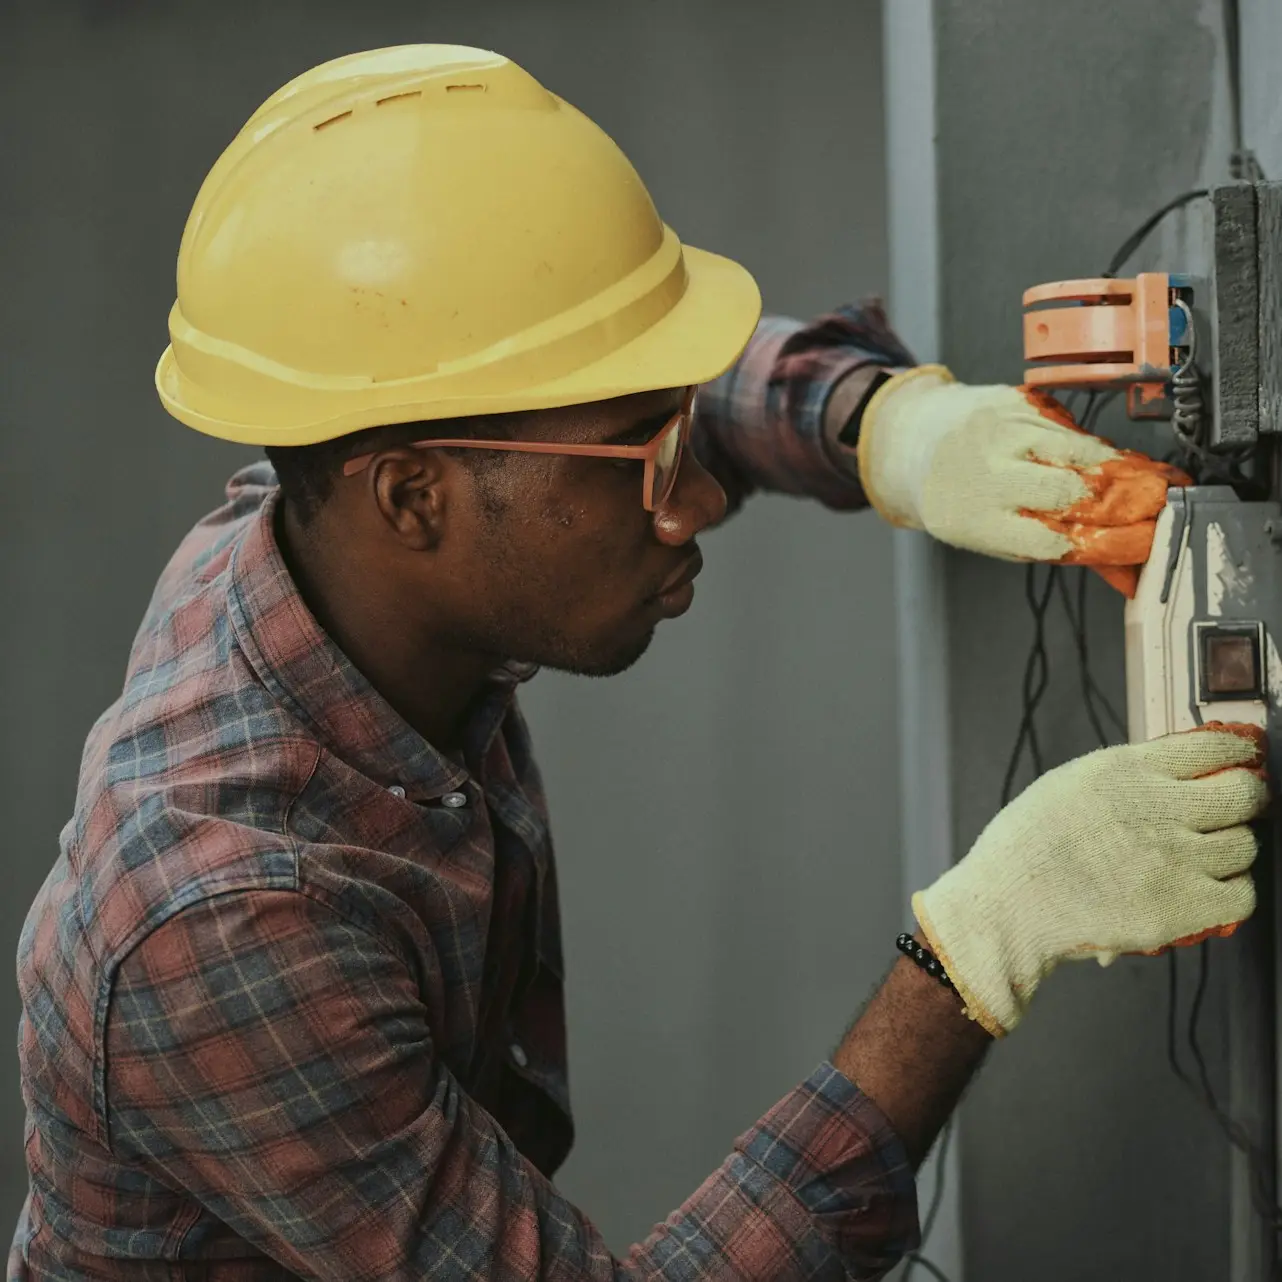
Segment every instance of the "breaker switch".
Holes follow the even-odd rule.
[[[1259,624],[1218,626],[1205,624],[1199,628],[1199,642],[1200,698],[1202,702],[1257,700],[1263,698],[1263,680]]]

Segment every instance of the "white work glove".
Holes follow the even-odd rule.
[[[1046,393],[1003,385],[973,386],[958,383],[943,365],[918,367],[890,378],[874,395],[862,415],[857,453],[861,481],[874,508],[892,524],[922,530],[951,545],[1005,559],[1092,565],[1125,594],[1133,595],[1139,568],[1147,559],[1168,487],[1192,484],[1180,470],[1132,451],[1122,451],[1078,428],[1066,409]]]
[[[995,817],[963,860],[911,901],[920,928],[965,1002],[968,1014],[996,1037],[1015,1028],[1042,979],[1062,960],[1096,957],[1105,966],[1121,953],[1161,951],[1215,934],[1226,934],[1254,911],[1255,892],[1248,870],[1257,854],[1254,836],[1246,824],[1261,814],[1268,800],[1263,773],[1263,733],[1253,727],[1213,726],[1144,743],[1099,750],[1046,773]]]

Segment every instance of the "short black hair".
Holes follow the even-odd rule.
[[[518,426],[529,418],[527,411],[494,414],[376,426],[305,446],[267,446],[265,452],[277,476],[283,496],[303,526],[310,523],[333,492],[334,483],[345,461],[359,455],[413,442],[431,439],[513,439]],[[511,456],[509,452],[447,447],[447,452],[461,458],[475,474],[499,469]]]

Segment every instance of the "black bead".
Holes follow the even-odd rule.
[[[895,942],[897,949],[945,987],[956,992],[955,986],[947,974],[942,962],[927,949],[916,941],[910,933],[900,933]]]

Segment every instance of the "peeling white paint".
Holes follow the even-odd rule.
[[[1265,682],[1268,692],[1269,706],[1276,708],[1282,705],[1282,663],[1277,646],[1269,629],[1264,627],[1265,643]]]
[[[1232,554],[1222,527],[1216,522],[1209,522],[1207,528],[1206,555],[1207,583],[1207,613],[1213,617],[1223,617],[1225,598],[1241,600],[1250,587],[1251,577],[1244,566],[1236,562]]]

